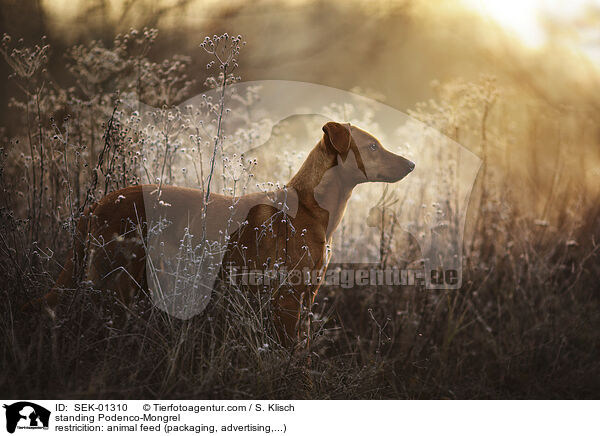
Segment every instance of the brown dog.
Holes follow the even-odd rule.
[[[111,289],[117,292],[121,301],[127,304],[139,290],[148,290],[147,261],[148,214],[156,212],[172,224],[168,230],[177,241],[184,232],[194,236],[196,245],[203,236],[222,234],[226,221],[227,247],[222,258],[220,279],[229,279],[228,272],[244,269],[271,270],[284,266],[288,274],[294,271],[317,271],[322,278],[329,260],[327,249],[334,231],[340,222],[353,189],[357,184],[367,182],[397,182],[414,169],[414,163],[383,148],[377,139],[358,127],[328,121],[323,127],[324,135],[311,152],[297,173],[282,190],[233,198],[217,194],[210,194],[208,205],[204,208],[205,195],[201,190],[168,186],[144,185],[128,187],[107,195],[85,213],[78,224],[78,236],[72,257],[59,277],[54,288],[45,298],[51,308],[57,305],[60,289],[72,287],[75,278],[85,278],[101,289]],[[311,306],[320,283],[299,281],[299,283],[284,282],[271,291],[275,321],[281,341],[288,344],[299,339],[299,321],[302,305]],[[249,288],[256,293],[265,288],[255,284]],[[286,204],[286,213],[282,213],[282,203]]]

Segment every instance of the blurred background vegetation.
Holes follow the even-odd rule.
[[[165,335],[155,350],[159,369],[148,368],[123,374],[114,356],[130,345],[124,335],[99,352],[99,360],[88,359],[86,370],[99,374],[89,386],[67,381],[9,384],[10,379],[29,380],[49,351],[68,360],[51,370],[58,376],[77,366],[83,350],[69,348],[73,342],[46,338],[43,324],[38,325],[39,342],[23,343],[14,333],[20,317],[14,309],[32,295],[39,296],[49,287],[59,267],[38,254],[51,247],[58,258],[66,255],[69,232],[40,232],[35,210],[23,210],[36,204],[28,174],[46,152],[52,165],[44,170],[55,193],[60,193],[66,179],[77,185],[82,202],[90,174],[79,161],[64,169],[54,150],[38,153],[13,139],[26,137],[24,126],[40,127],[40,137],[53,135],[52,123],[69,115],[82,122],[77,147],[92,168],[97,161],[93,144],[103,144],[112,106],[110,100],[120,83],[90,55],[92,47],[108,47],[111,54],[128,45],[114,36],[145,28],[159,29],[135,47],[138,56],[153,62],[151,77],[177,78],[176,91],[167,95],[139,92],[147,104],[177,104],[205,89],[207,54],[197,47],[207,34],[242,34],[247,42],[238,63],[242,80],[284,79],[316,83],[364,94],[427,122],[481,157],[483,161],[468,214],[463,290],[443,293],[354,290],[342,293],[327,289],[319,298],[320,312],[329,320],[314,343],[321,346],[313,371],[313,398],[584,398],[598,396],[600,366],[598,237],[600,233],[600,10],[598,3],[525,1],[516,3],[441,0],[337,1],[250,1],[136,0],[1,0],[1,30],[13,38],[3,49],[10,55],[10,46],[48,44],[46,71],[26,82],[52,95],[45,101],[30,95],[27,105],[32,109],[42,100],[42,113],[23,115],[23,82],[7,78],[13,71],[8,62],[0,62],[0,93],[4,175],[2,226],[12,238],[1,239],[5,316],[3,322],[5,371],[0,382],[12,396],[129,396],[292,397],[297,395],[282,364],[283,352],[255,359],[232,347],[211,358],[220,365],[198,366],[185,360],[163,364],[159,357],[179,349],[178,334]],[[41,218],[57,228],[76,213],[66,209]],[[175,365],[186,366],[181,379],[173,380]],[[116,390],[125,378],[132,387],[128,392]],[[254,369],[240,373],[227,361]],[[265,381],[258,384],[251,374],[263,375]]]
[[[492,75],[503,94],[489,115],[502,138],[490,142],[489,152],[509,157],[501,160],[520,174],[526,171],[536,190],[527,199],[543,209],[557,170],[563,186],[570,185],[569,177],[577,173],[579,188],[595,190],[599,180],[598,113],[600,109],[600,37],[597,30],[600,19],[600,6],[585,2],[570,3],[529,1],[519,5],[498,6],[503,2],[394,0],[373,2],[289,1],[228,2],[183,0],[159,1],[134,0],[116,1],[99,0],[83,1],[3,0],[0,18],[4,32],[31,45],[45,36],[54,60],[47,66],[50,79],[65,87],[74,85],[73,76],[68,73],[67,49],[74,45],[100,41],[109,48],[116,34],[146,27],[158,29],[160,35],[147,55],[153,62],[171,57],[174,53],[189,56],[188,76],[198,79],[180,100],[205,90],[203,79],[207,57],[197,46],[205,35],[220,34],[227,31],[243,35],[248,44],[240,63],[239,75],[245,80],[281,79],[311,82],[363,93],[405,112],[422,102],[438,97],[439,85],[452,81],[475,82],[483,75]],[[20,91],[6,80],[0,83],[0,101],[6,102]],[[4,110],[1,115],[10,136],[10,127],[15,125],[14,112]],[[8,64],[1,63],[0,73],[4,78],[10,74]],[[483,151],[462,141],[458,140],[481,156]]]
[[[56,55],[72,45],[99,40],[109,45],[115,35],[133,28],[157,28],[162,36],[152,51],[151,58],[161,59],[172,54],[174,46],[179,54],[193,55],[193,71],[203,71],[205,63],[197,49],[204,35],[220,34],[230,29],[245,36],[249,46],[240,72],[245,80],[268,79],[300,80],[346,89],[357,87],[372,90],[398,109],[405,109],[432,96],[429,84],[432,80],[444,81],[458,77],[471,80],[483,73],[494,74],[501,81],[520,85],[518,89],[552,104],[577,104],[580,110],[597,108],[597,65],[585,54],[598,55],[598,35],[593,33],[600,19],[599,7],[583,2],[574,2],[580,7],[574,12],[557,2],[530,2],[538,5],[541,23],[522,21],[537,18],[523,15],[523,6],[505,5],[506,12],[518,26],[519,34],[493,14],[494,9],[477,9],[470,2],[402,0],[369,2],[293,1],[226,2],[191,0],[167,1],[131,0],[117,1],[97,0],[83,1],[3,0],[2,5],[2,29],[13,37],[36,43],[45,34]],[[51,67],[56,81],[64,78],[64,63],[56,62]],[[543,32],[543,40],[531,40],[533,31]]]

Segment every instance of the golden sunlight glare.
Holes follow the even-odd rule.
[[[584,12],[586,5],[600,5],[599,0],[572,0],[568,1],[552,0],[463,0],[466,6],[495,21],[508,31],[514,34],[528,47],[535,48],[542,46],[546,41],[546,35],[543,24],[543,17],[558,17],[562,19],[573,19]]]

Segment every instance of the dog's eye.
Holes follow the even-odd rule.
[[[377,148],[377,144],[375,143],[371,143],[369,146],[370,150],[375,151]]]

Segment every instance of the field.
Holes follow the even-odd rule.
[[[0,360],[0,389],[6,398],[194,398],[217,399],[284,398],[343,399],[579,399],[596,398],[600,388],[600,107],[597,70],[566,51],[539,52],[534,56],[503,36],[468,48],[447,40],[446,51],[459,59],[480,59],[480,63],[455,73],[461,62],[433,61],[443,51],[438,46],[461,20],[472,20],[471,32],[487,28],[474,17],[445,14],[440,28],[431,9],[420,2],[400,2],[383,16],[360,8],[353,12],[332,1],[325,9],[351,25],[366,15],[388,38],[385,42],[350,36],[345,50],[323,48],[298,69],[289,58],[307,56],[301,43],[286,40],[285,28],[271,29],[281,40],[264,42],[251,28],[261,23],[273,3],[261,2],[254,16],[242,6],[222,11],[203,29],[209,36],[187,33],[195,48],[182,43],[186,35],[146,17],[88,30],[99,38],[65,35],[48,25],[49,38],[20,41],[16,28],[2,38],[3,73],[0,161]],[[328,119],[341,119],[371,131],[418,164],[415,173],[387,190],[380,183],[358,189],[334,241],[334,270],[356,268],[356,253],[373,268],[423,268],[432,252],[461,271],[460,289],[428,289],[425,285],[324,286],[304,315],[311,324],[310,347],[282,347],[274,335],[268,298],[247,293],[242,285],[217,286],[205,311],[185,320],[149,305],[123,309],[113,295],[81,277],[53,318],[41,308],[22,307],[50,290],[70,253],[76,225],[86,207],[118,188],[146,182],[193,186],[231,195],[267,189],[287,181],[322,134],[321,125]],[[297,116],[256,113],[256,106],[269,82],[243,88],[244,81],[274,78],[325,84],[333,91],[301,85]],[[363,70],[359,78],[337,73],[355,67],[346,57],[365,59],[379,75]],[[308,98],[338,95],[339,89],[349,89],[341,103],[308,108]],[[281,57],[283,66],[274,77],[262,73],[258,60]],[[284,6],[298,16],[315,17],[312,2],[304,6]],[[329,76],[319,54],[337,61],[340,70]],[[409,64],[419,52],[423,57],[423,80]],[[284,14],[292,30],[305,26]],[[130,31],[126,24],[157,25]],[[400,49],[393,44],[401,37],[409,41]],[[283,54],[272,49],[290,44]]]

